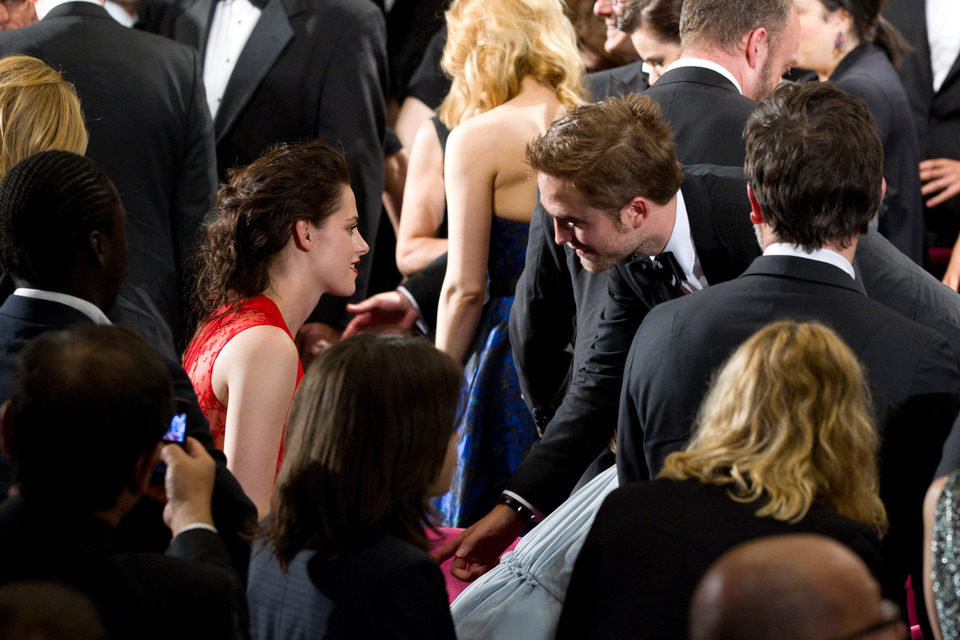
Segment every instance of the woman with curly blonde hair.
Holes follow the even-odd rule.
[[[687,608],[697,582],[708,566],[728,549],[749,539],[789,532],[812,532],[830,536],[854,549],[877,575],[879,568],[879,539],[887,527],[886,513],[878,494],[878,439],[872,417],[870,396],[858,359],[833,331],[816,322],[779,321],[763,328],[739,347],[718,373],[701,407],[694,436],[684,451],[672,453],[655,481],[628,484],[611,493],[601,506],[574,568],[557,637],[605,637],[609,629],[644,628],[646,638],[687,638]],[[610,580],[611,566],[631,579]],[[597,630],[597,620],[610,626]]]
[[[524,162],[524,147],[569,108],[581,102],[583,65],[578,55],[576,37],[559,0],[454,0],[447,14],[448,38],[441,65],[453,78],[452,88],[439,111],[441,120],[452,129],[445,151],[444,168],[449,237],[447,270],[438,307],[437,346],[459,361],[467,362],[461,422],[461,461],[451,491],[440,506],[450,525],[465,526],[491,510],[501,489],[536,436],[533,421],[521,398],[506,328],[516,281],[523,268],[529,222],[536,203],[535,175]]]

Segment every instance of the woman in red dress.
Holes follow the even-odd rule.
[[[270,499],[281,450],[282,435],[291,399],[303,373],[294,338],[325,292],[344,297],[354,293],[358,261],[369,249],[357,230],[358,214],[343,156],[326,144],[315,142],[278,145],[248,166],[232,170],[218,194],[216,215],[207,227],[200,253],[201,264],[195,294],[202,322],[184,356],[184,367],[191,379],[217,445],[223,448],[230,468],[263,517],[270,511]]]

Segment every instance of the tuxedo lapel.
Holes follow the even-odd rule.
[[[175,20],[174,27],[174,38],[179,42],[195,48],[198,52],[202,64],[204,60],[208,34],[215,5],[215,0],[199,0],[191,5],[188,9]]]
[[[937,93],[941,93],[948,88],[950,84],[956,82],[960,76],[960,55],[959,55],[954,61],[940,88]],[[929,62],[929,54],[927,59]]]
[[[226,87],[223,98],[214,122],[215,137],[218,144],[239,116],[288,43],[293,39],[294,33],[289,23],[287,11],[280,0],[269,0],[266,5],[238,60]]]

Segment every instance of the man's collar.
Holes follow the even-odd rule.
[[[824,247],[809,251],[797,245],[788,243],[772,243],[765,248],[763,252],[763,256],[791,256],[809,259],[833,265],[848,274],[851,278],[856,279],[854,269],[852,265],[846,258],[836,251]]]
[[[41,0],[38,4],[37,8],[38,12],[38,18],[41,20],[49,14],[51,10],[61,5],[73,2],[79,2],[98,5],[102,7],[102,3],[95,0]]]
[[[696,249],[692,237],[690,223],[684,198],[682,193],[679,189],[676,195],[676,208],[674,224],[670,237],[663,252],[672,252],[684,273],[686,279],[695,290],[705,287],[706,280],[701,281],[702,269],[698,269]]]
[[[687,67],[696,67],[709,69],[721,75],[731,82],[740,94],[743,94],[742,86],[727,68],[713,61],[701,58],[687,57],[681,57],[670,64],[664,72],[665,73],[673,69]]]
[[[82,313],[97,325],[111,325],[112,323],[99,307],[88,301],[68,294],[29,288],[21,287],[13,291],[13,295],[29,298],[38,299],[62,304],[70,307]]]

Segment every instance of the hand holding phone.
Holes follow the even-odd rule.
[[[182,446],[165,446],[161,452],[161,457],[166,464],[165,485],[167,501],[163,514],[164,520],[176,537],[182,528],[190,524],[199,523],[213,525],[211,506],[216,464],[214,460],[198,441],[193,438],[188,437]]]

